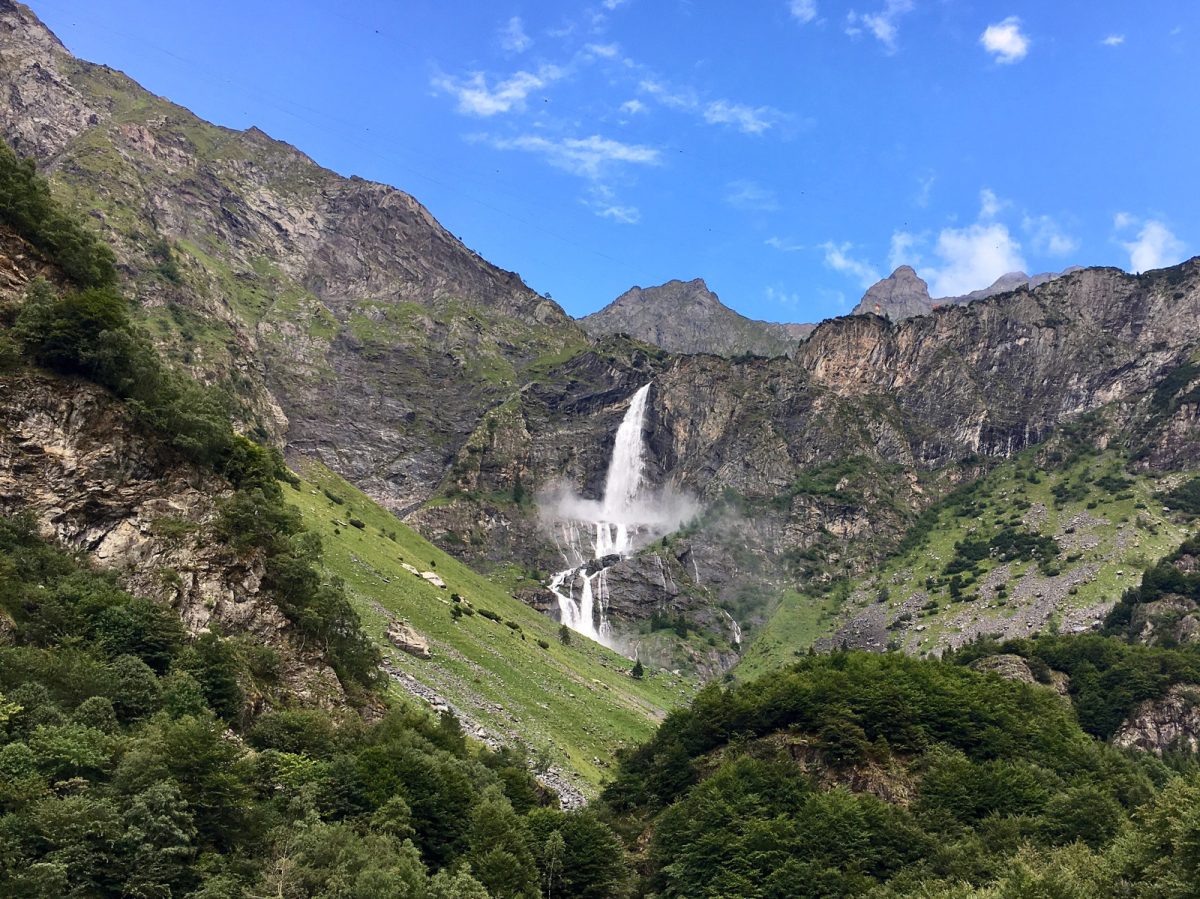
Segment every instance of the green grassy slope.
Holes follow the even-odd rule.
[[[641,681],[629,677],[630,661],[576,634],[568,647],[559,642],[557,624],[508,594],[503,588],[442,552],[332,472],[316,463],[302,463],[299,472],[304,480],[299,490],[288,491],[287,499],[301,509],[306,526],[323,538],[326,569],[343,578],[368,631],[378,640],[393,668],[412,677],[461,711],[465,717],[505,739],[516,739],[576,777],[585,793],[591,793],[605,777],[614,749],[646,740],[666,711],[689,700],[699,683],[661,671],[648,671]],[[408,623],[430,641],[433,658],[425,661],[397,650],[385,638],[389,612]],[[402,562],[441,576],[447,589],[439,589],[402,568]],[[454,592],[463,597],[477,613],[456,618],[452,614]],[[496,622],[478,613],[487,609],[504,619]],[[364,524],[362,529],[349,524],[351,517]],[[326,492],[343,500],[342,505],[329,498]]]
[[[1070,454],[1051,470],[1040,470],[1036,447],[997,467],[973,486],[936,505],[910,539],[908,548],[871,573],[829,593],[802,592],[788,596],[735,670],[739,679],[749,679],[784,664],[852,618],[874,617],[889,621],[888,645],[923,654],[963,642],[976,633],[998,632],[1030,622],[1029,631],[1060,625],[1065,631],[1085,628],[1126,589],[1137,584],[1146,565],[1179,544],[1188,529],[1155,495],[1182,476],[1131,475],[1125,468],[1128,458],[1118,450]],[[956,546],[972,541],[988,541],[1003,533],[1056,539],[1059,547],[1040,565],[1036,557],[1005,561],[990,554],[959,574],[958,596],[952,595],[948,566],[961,555]]]

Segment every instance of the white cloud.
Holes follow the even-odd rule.
[[[654,79],[643,79],[639,85],[639,89],[667,107],[685,110],[691,110],[698,107],[699,101],[693,90],[674,88]]]
[[[936,175],[930,173],[929,175],[917,178],[919,188],[918,192],[914,198],[914,202],[918,207],[923,208],[927,207],[929,203],[933,187],[936,181]]]
[[[940,232],[934,250],[940,261],[939,265],[926,270],[932,293],[935,297],[960,295],[988,286],[1003,274],[1025,269],[1026,264],[1021,254],[1020,244],[1014,239],[1005,225],[997,222],[980,222],[960,229],[947,228]]]
[[[998,63],[1009,64],[1017,62],[1025,58],[1028,52],[1030,42],[1028,37],[1020,31],[1020,18],[1011,16],[998,23],[989,25],[981,35],[980,42],[988,53],[991,53]]]
[[[488,117],[515,109],[523,109],[526,97],[532,92],[543,88],[564,77],[565,71],[556,66],[546,65],[539,68],[537,72],[518,71],[506,79],[489,86],[483,72],[473,72],[464,79],[443,75],[436,76],[432,82],[434,88],[452,94],[458,100],[458,111],[466,114]]]
[[[642,145],[629,144],[595,135],[585,138],[569,138],[554,140],[538,135],[524,135],[514,138],[484,138],[495,148],[504,150],[515,149],[542,155],[552,165],[575,175],[596,181],[613,167],[620,164],[657,165],[661,163],[661,155],[658,149]]]
[[[1065,257],[1077,252],[1080,247],[1080,240],[1066,233],[1055,219],[1047,215],[1033,217],[1026,215],[1022,222],[1022,228],[1029,236],[1033,250],[1046,255]]]
[[[620,111],[629,114],[634,115],[643,113],[647,111],[647,106],[641,101],[637,99],[632,99],[627,101],[620,106]]]
[[[805,249],[804,245],[796,243],[790,240],[772,236],[765,241],[765,244],[773,248],[782,252],[797,252]]]
[[[866,28],[885,48],[889,53],[896,52],[899,33],[898,21],[901,16],[914,10],[913,0],[887,0],[883,9],[874,13],[858,13],[852,10],[847,15],[846,33],[852,36],[858,36]]]
[[[817,15],[817,5],[816,0],[790,0],[789,5],[789,9],[792,16],[802,24],[806,24],[814,20]]]
[[[666,107],[687,112],[698,113],[706,123],[714,125],[727,125],[747,134],[762,134],[789,118],[783,111],[767,106],[754,107],[722,99],[702,102],[694,88],[688,87],[676,87],[653,78],[646,78],[639,83],[639,90]]]
[[[983,188],[980,192],[980,220],[987,220],[995,218],[1002,209],[1009,205],[1007,201],[1002,201],[990,188]]]
[[[1121,243],[1130,255],[1130,270],[1134,272],[1143,272],[1175,264],[1183,260],[1187,252],[1185,244],[1171,232],[1163,222],[1151,218],[1140,223],[1141,227],[1135,240]],[[1118,224],[1119,228],[1139,224],[1132,217],[1125,214],[1118,214],[1118,221],[1124,219],[1124,224]]]
[[[921,239],[912,233],[901,231],[895,231],[891,237],[889,253],[889,267],[893,271],[905,264],[915,268],[921,258],[913,251]]]
[[[703,119],[710,124],[728,124],[745,134],[761,134],[775,125],[783,117],[779,111],[767,106],[752,107],[723,100],[718,100],[706,104],[703,113]]]
[[[528,49],[533,43],[532,39],[525,32],[522,20],[519,16],[513,16],[500,31],[500,44],[504,50],[515,53],[521,53]]]
[[[611,12],[615,10],[629,2],[629,0],[604,0],[603,5],[605,9]]]
[[[856,259],[849,255],[853,245],[848,242],[840,244],[836,244],[830,241],[825,243],[821,247],[824,251],[826,265],[837,271],[854,277],[863,288],[870,287],[880,279],[878,272],[867,263]]]
[[[617,58],[620,54],[620,47],[617,43],[603,44],[592,43],[585,46],[585,51],[595,56],[610,59]]]
[[[768,302],[791,309],[799,308],[801,301],[799,294],[787,292],[782,286],[774,286],[768,285],[764,291],[765,296]]]
[[[1125,41],[1125,34],[1112,34],[1105,37],[1101,42],[1102,46],[1115,47],[1122,45]]]
[[[608,218],[622,224],[637,224],[640,220],[640,212],[636,207],[619,205],[612,205],[595,208],[596,214],[601,217]]]
[[[1137,223],[1136,217],[1126,212],[1118,212],[1114,217],[1113,227],[1118,230],[1123,230]]]
[[[737,208],[750,211],[774,211],[779,209],[778,199],[774,191],[751,180],[740,179],[727,183],[725,199],[728,204]]]

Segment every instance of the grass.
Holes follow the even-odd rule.
[[[794,591],[789,591],[783,595],[779,606],[751,644],[734,670],[737,680],[751,680],[780,667],[813,645],[817,639],[832,632],[836,621],[837,602],[831,595],[810,596]]]
[[[442,552],[339,477],[315,462],[300,464],[301,488],[288,492],[288,500],[300,508],[307,526],[322,537],[327,571],[342,577],[368,631],[379,641],[392,665],[450,702],[468,718],[504,738],[508,735],[528,745],[534,754],[575,775],[583,791],[592,795],[607,776],[614,750],[646,740],[667,711],[690,700],[699,682],[648,669],[642,681],[630,678],[631,661],[574,633],[569,647],[559,643],[557,624],[508,594],[503,587]],[[396,650],[385,639],[388,612],[407,622],[430,641],[434,658],[425,661]],[[402,563],[437,573],[448,585],[443,591],[405,570]],[[478,614],[453,617],[452,607],[466,604],[497,614],[499,622]],[[366,526],[348,526],[352,516]],[[329,498],[325,490],[344,501],[340,504]],[[465,603],[452,602],[456,592]]]
[[[971,492],[937,505],[937,520],[917,545],[850,583],[849,599],[839,611],[831,598],[797,592],[786,597],[734,672],[742,680],[784,665],[819,638],[833,634],[840,624],[877,601],[886,587],[885,610],[893,619],[903,607],[931,606],[913,612],[912,627],[894,632],[894,638],[907,652],[933,653],[957,635],[974,614],[995,621],[1012,618],[1029,608],[1012,600],[1012,588],[1026,575],[1043,577],[1046,588],[1062,592],[1052,623],[1075,611],[1093,609],[1116,601],[1126,589],[1139,583],[1143,567],[1176,548],[1189,530],[1154,497],[1163,486],[1155,476],[1127,472],[1127,457],[1119,450],[1079,454],[1044,472],[1037,467],[1037,447],[997,467],[979,481]],[[963,573],[962,602],[952,602],[946,567],[957,556],[956,545],[965,540],[986,538],[1007,528],[1057,538],[1062,550],[1050,565],[1061,573],[1048,578],[1033,560],[1008,562],[1007,597],[981,587],[986,578],[1005,563],[990,557],[978,562],[974,573]]]

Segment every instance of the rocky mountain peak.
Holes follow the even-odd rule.
[[[581,319],[579,323],[590,336],[597,337],[622,333],[672,352],[691,354],[704,353],[727,356],[748,353],[765,356],[789,355],[812,326],[789,325],[751,320],[725,305],[700,277],[687,281],[674,279],[655,287],[632,287],[603,309]]]
[[[897,320],[926,313],[933,307],[927,283],[919,277],[914,269],[907,265],[901,265],[889,276],[869,288],[859,304],[852,310],[852,314],[876,314],[893,320]]]

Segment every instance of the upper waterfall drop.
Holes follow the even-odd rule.
[[[606,477],[605,490],[602,506],[602,518],[613,521],[619,521],[631,512],[642,486],[644,469],[644,421],[650,386],[648,382],[632,396],[629,407],[617,431]]]

